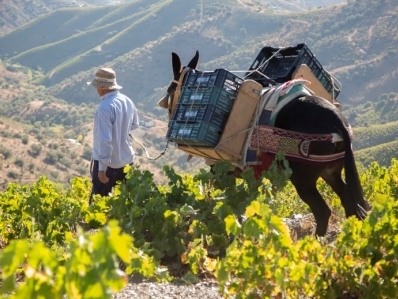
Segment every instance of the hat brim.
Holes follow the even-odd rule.
[[[162,99],[161,98],[158,102],[158,106],[160,106],[160,107],[165,109],[169,109],[169,95],[164,96]]]
[[[122,86],[118,85],[116,82],[112,83],[106,82],[102,82],[95,79],[90,82],[87,82],[87,85],[89,85],[93,86],[97,88],[105,89],[116,90],[122,89]]]

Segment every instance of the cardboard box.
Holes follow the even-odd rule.
[[[223,160],[235,162],[241,160],[243,155],[242,151],[257,105],[260,99],[260,94],[263,87],[260,83],[258,83],[253,80],[245,80],[241,85],[224,129],[219,142],[215,148],[199,148],[181,145],[177,147],[190,155],[217,160]]]
[[[316,95],[321,97],[327,100],[332,103],[336,102],[335,101],[330,94],[315,76],[307,65],[303,64],[302,64],[294,71],[292,75],[292,79],[295,79],[302,78],[311,82],[311,84],[306,86],[309,89]]]

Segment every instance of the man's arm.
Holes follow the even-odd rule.
[[[98,130],[97,132],[97,136],[98,144],[97,142],[98,149],[97,147],[99,166],[99,171],[106,171],[107,166],[110,162],[113,149],[112,142],[112,133],[111,112],[110,107],[103,106],[101,105],[98,110],[95,119]]]
[[[134,130],[138,129],[139,125],[139,121],[138,112],[134,104],[133,115],[133,119],[130,130]]]

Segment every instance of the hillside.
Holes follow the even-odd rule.
[[[344,86],[339,99],[344,103],[356,104],[375,99],[382,93],[395,92],[398,63],[395,58],[397,39],[397,3],[391,0],[383,1],[365,0],[294,13],[281,13],[268,10],[255,11],[232,0],[217,2],[204,0],[201,7],[199,1],[130,1],[119,6],[90,8],[73,8],[59,10],[28,23],[24,26],[0,38],[1,57],[10,63],[17,63],[43,71],[43,76],[35,81],[48,87],[53,95],[73,103],[95,103],[95,95],[88,92],[85,83],[98,66],[106,64],[116,69],[126,93],[132,96],[143,110],[162,115],[154,106],[170,79],[170,52],[176,51],[187,60],[197,48],[201,53],[201,69],[211,70],[222,67],[233,70],[244,70],[248,68],[263,45],[294,45],[304,41],[323,64]]]
[[[66,130],[62,127],[42,128],[13,121],[7,118],[0,117],[0,169],[4,173],[0,180],[0,190],[6,188],[8,183],[16,181],[24,184],[36,181],[38,177],[43,175],[64,186],[68,185],[71,178],[78,176],[85,176],[90,177],[90,169],[92,134],[91,125],[85,126],[85,131],[81,134]],[[140,144],[135,141],[133,143],[137,155],[135,164],[144,170],[149,170],[154,176],[154,180],[160,183],[166,181],[161,168],[167,164],[185,173],[195,173],[199,167],[205,167],[203,161],[196,159],[186,162],[187,156],[183,154],[172,146],[168,148],[165,155],[156,160],[149,160]],[[134,132],[133,137],[146,147],[151,158],[155,158],[164,150],[166,143],[165,136],[168,124],[160,121],[156,121],[155,129],[140,128]],[[77,138],[67,138],[73,135]]]
[[[354,146],[361,160],[366,164],[383,156],[383,164],[395,155],[395,124],[390,122],[397,121],[396,104],[398,62],[395,58],[397,51],[397,18],[392,17],[398,12],[398,3],[391,1],[356,1],[292,13],[270,8],[265,1],[247,1],[239,2],[234,0],[220,1],[203,0],[203,7],[198,1],[168,0],[138,0],[112,6],[71,7],[49,12],[0,37],[1,58],[4,62],[0,64],[0,115],[3,123],[2,148],[6,152],[18,147],[17,155],[3,161],[4,168],[17,180],[28,181],[30,177],[44,173],[62,183],[67,183],[65,159],[72,161],[71,172],[75,175],[87,174],[87,165],[90,141],[92,116],[98,100],[95,91],[86,85],[98,66],[109,65],[117,70],[118,82],[124,87],[123,91],[134,100],[143,118],[155,122],[155,127],[140,129],[136,137],[147,146],[151,156],[157,156],[166,146],[166,113],[156,105],[172,78],[171,63],[171,52],[176,50],[185,64],[198,48],[200,52],[200,70],[227,68],[242,76],[263,46],[294,45],[304,41],[325,67],[344,85],[339,99],[355,132]],[[186,163],[186,155],[171,146],[164,157],[154,161],[148,159],[136,143],[138,157],[137,163],[152,171],[158,180],[162,179],[161,168],[166,163],[186,172],[192,172],[205,165],[198,159]],[[17,156],[26,158],[23,168],[33,163],[34,175],[27,175],[15,161]],[[35,159],[29,153],[33,144],[42,144],[42,155]],[[52,164],[44,162],[47,156],[58,155]],[[82,146],[71,145],[68,138],[82,142]],[[21,138],[28,136],[29,144],[23,144]],[[74,163],[73,157],[81,160]],[[302,6],[304,2],[296,1]]]
[[[10,32],[28,22],[36,18],[49,12],[49,8],[40,3],[27,1],[2,0],[0,8],[0,36]]]
[[[68,185],[71,178],[78,176],[90,177],[90,161],[91,157],[92,131],[87,127],[85,134],[78,134],[76,138],[66,138],[69,132],[64,132],[62,127],[54,127],[46,129],[20,123],[0,117],[0,169],[4,175],[0,178],[0,191],[6,188],[9,182],[29,183],[36,181],[38,177],[43,175],[64,186]],[[154,176],[154,180],[159,183],[164,183],[165,179],[162,170],[163,165],[167,164],[185,173],[194,173],[201,167],[205,167],[203,161],[196,159],[186,163],[187,156],[170,146],[165,155],[154,161],[149,160],[144,151],[135,140],[133,144],[137,154],[136,163],[141,169],[150,171]],[[165,136],[168,125],[162,122],[156,122],[156,130],[150,130],[142,127],[133,133],[134,138],[145,145],[151,158],[157,157],[166,146]],[[154,146],[156,139],[158,143]]]
[[[89,174],[89,162],[84,154],[84,149],[81,144],[71,139],[69,140],[59,136],[55,129],[49,130],[41,130],[33,126],[23,125],[12,121],[8,119],[0,118],[1,145],[0,148],[0,168],[3,174],[0,180],[0,190],[4,189],[10,182],[17,181],[21,183],[30,183],[37,180],[39,176],[44,175],[54,181],[62,183],[66,185],[71,178]]]
[[[22,26],[30,21],[49,13],[62,8],[79,7],[107,6],[121,3],[134,2],[131,0],[119,0],[115,1],[107,0],[79,0],[75,1],[69,0],[37,0],[33,1],[19,0],[2,0],[0,8],[0,36],[8,33]],[[305,10],[323,6],[327,6],[344,2],[344,0],[297,0],[293,2],[284,0],[243,0],[245,1],[240,1],[241,5],[254,10],[260,10],[267,9],[277,11],[290,11]]]
[[[398,122],[398,93],[382,94],[376,102],[370,102],[354,107],[347,108],[344,113],[352,126],[354,134],[353,143],[353,147],[355,151],[356,158],[365,166],[369,166],[373,161],[377,161],[381,166],[389,166],[392,158],[397,158]]]
[[[43,88],[32,85],[27,82],[39,74],[24,68],[17,69],[0,63],[0,73],[4,76],[0,78],[0,169],[4,174],[0,179],[0,190],[4,189],[9,182],[17,181],[23,183],[29,183],[36,180],[39,176],[44,175],[50,179],[63,185],[67,185],[70,179],[76,176],[89,176],[89,169],[91,156],[92,134],[92,118],[94,113],[95,105],[75,105],[49,96]],[[164,178],[162,172],[163,165],[168,164],[187,173],[191,173],[205,164],[197,158],[186,163],[187,156],[170,145],[165,155],[156,160],[149,160],[140,144],[134,141],[134,145],[137,155],[136,164],[142,169],[150,170],[157,182],[162,182]],[[133,133],[133,137],[146,147],[151,158],[159,155],[166,145],[166,139],[167,123],[153,119],[154,127],[147,127],[143,126]],[[143,114],[139,113],[143,120],[152,120]]]
[[[119,3],[127,2],[127,0],[110,1],[94,0],[36,0],[32,1],[26,0],[2,0],[0,8],[0,36],[8,33],[20,27],[33,20],[49,13],[63,8],[78,7],[83,7],[102,6],[112,4],[112,2]]]
[[[9,181],[18,181],[24,183],[29,183],[41,175],[45,175],[51,179],[65,185],[72,177],[81,175],[89,176],[89,166],[91,154],[92,132],[92,117],[96,104],[88,105],[84,104],[80,105],[69,104],[64,101],[53,99],[45,93],[42,87],[37,87],[28,83],[28,77],[35,78],[38,74],[27,69],[16,69],[12,67],[0,64],[0,71],[4,76],[4,80],[0,82],[0,91],[2,103],[0,112],[3,116],[0,120],[1,143],[0,152],[0,168],[4,171],[4,175],[0,182],[0,189],[5,188]],[[364,165],[368,165],[373,161],[377,161],[382,165],[389,165],[392,157],[396,157],[396,150],[398,111],[398,94],[392,93],[381,95],[375,103],[369,102],[365,104],[346,108],[344,112],[354,128],[354,147],[357,159]],[[187,162],[187,156],[170,145],[165,155],[156,161],[148,159],[138,143],[134,142],[137,155],[136,164],[142,168],[150,170],[154,175],[156,181],[163,182],[163,177],[161,169],[165,164],[171,165],[184,172],[195,173],[199,167],[205,167],[204,162],[197,158]],[[159,120],[152,119],[155,123],[155,127],[147,128],[143,126],[132,135],[146,146],[150,156],[155,158],[164,149],[166,142],[167,123]],[[143,118],[149,118],[143,114]]]

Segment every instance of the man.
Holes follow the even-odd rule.
[[[87,84],[94,86],[102,101],[98,106],[94,118],[93,143],[92,189],[92,195],[99,194],[106,197],[111,192],[117,181],[125,181],[125,174],[123,168],[128,164],[133,164],[135,156],[130,137],[129,132],[139,127],[139,122],[137,110],[131,99],[118,91],[123,87],[117,84],[115,71],[110,68],[100,68],[95,74],[95,78]]]

